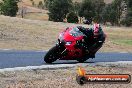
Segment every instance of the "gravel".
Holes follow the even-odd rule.
[[[37,69],[33,70],[17,71],[8,71],[0,72],[0,88],[132,88],[132,83],[127,84],[123,84],[119,83],[120,84],[85,84],[82,86],[78,85],[76,81],[77,69],[79,67],[73,67],[71,68],[61,68],[55,69],[57,68],[51,69]],[[87,74],[128,74],[132,75],[132,70],[131,65],[123,66],[103,66],[99,65],[97,66],[86,66],[84,67],[87,72]]]

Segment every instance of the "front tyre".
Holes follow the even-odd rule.
[[[55,61],[59,58],[58,55],[58,48],[59,47],[55,46],[51,48],[47,53],[44,58],[44,60],[45,62],[50,64],[51,63]]]

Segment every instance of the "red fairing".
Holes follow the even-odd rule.
[[[83,38],[83,36],[76,37],[72,36],[69,32],[73,27],[70,28],[65,32],[64,37],[64,41],[68,42],[72,42],[72,43],[70,46],[66,46],[68,49],[73,50],[75,49],[74,46],[75,45],[77,40],[82,40]]]
[[[83,36],[81,36],[75,37],[70,34],[69,31],[73,29],[75,27],[71,27],[69,28],[65,31],[66,32],[62,31],[64,32],[63,39],[65,42],[73,42],[69,45],[65,45],[66,48],[69,52],[66,58],[66,59],[70,59],[72,57],[81,57],[82,55],[82,49],[77,49],[74,47],[76,44],[77,39],[78,40],[82,40],[83,38]],[[77,54],[75,54],[76,52],[80,52]]]

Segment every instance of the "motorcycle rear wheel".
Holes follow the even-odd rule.
[[[88,59],[90,58],[84,57],[80,58],[77,58],[77,60],[79,63],[83,63],[84,62]]]
[[[59,47],[55,46],[51,48],[47,53],[44,58],[44,60],[45,62],[50,64],[58,59],[59,59],[58,54],[58,48]]]

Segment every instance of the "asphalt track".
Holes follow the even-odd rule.
[[[47,64],[43,61],[43,58],[46,53],[46,51],[24,51],[8,50],[0,50],[0,69],[9,68],[19,67],[34,66],[49,65]],[[117,53],[111,52],[113,53],[98,53],[96,54],[96,58],[92,59],[88,59],[85,63],[92,64],[90,63],[106,62],[117,62],[122,61],[131,62],[132,64],[131,60],[132,62],[132,53]],[[69,64],[77,64],[78,62],[74,60],[75,61],[71,61],[63,60],[65,61],[59,60],[58,60],[51,65],[56,65],[60,64],[58,65]]]

